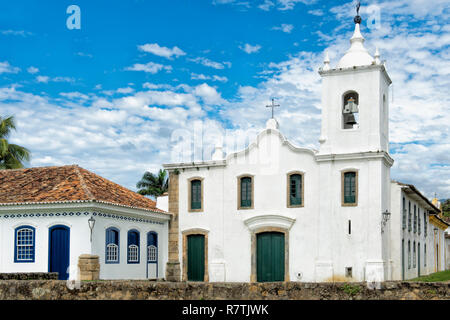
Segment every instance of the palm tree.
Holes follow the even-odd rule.
[[[27,148],[14,144],[8,143],[7,139],[10,135],[11,131],[16,129],[13,115],[5,118],[0,117],[0,169],[15,169],[24,167],[23,161],[29,161],[31,156],[30,152]]]
[[[166,170],[160,169],[157,175],[149,172],[145,172],[141,180],[135,185],[139,188],[138,193],[142,195],[150,195],[156,197],[160,196],[168,191],[168,178]]]

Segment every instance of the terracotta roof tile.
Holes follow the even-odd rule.
[[[97,201],[110,203],[125,206],[145,209],[164,213],[165,211],[156,208],[156,203],[152,200],[108,180],[94,173],[75,165],[69,165],[67,166],[40,167],[10,170],[0,170],[0,203],[4,204],[40,202],[41,203],[75,201]]]

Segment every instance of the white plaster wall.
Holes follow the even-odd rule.
[[[10,216],[11,213],[0,213],[0,272],[48,272],[49,245],[49,228],[55,225],[64,225],[70,228],[70,279],[75,278],[78,271],[78,257],[82,254],[95,254],[100,256],[100,279],[145,279],[147,275],[146,264],[147,254],[146,250],[147,232],[154,231],[158,233],[158,278],[163,278],[165,274],[165,267],[168,257],[168,223],[164,221],[163,225],[139,222],[124,221],[106,217],[93,216],[96,221],[93,233],[91,246],[90,239],[90,232],[88,220],[93,212],[86,214],[83,210],[81,215],[63,216],[62,213],[71,211],[53,211],[46,210],[47,217],[42,217],[42,212],[40,217],[36,217],[36,212],[33,212],[34,217],[24,217],[16,218],[4,218],[5,214]],[[35,263],[14,263],[14,229],[23,225],[28,225],[35,228]],[[110,226],[116,226],[120,231],[120,264],[105,264],[105,229]],[[139,264],[127,264],[127,232],[130,228],[140,230],[141,254]],[[150,264],[149,278],[156,278],[156,265]],[[47,215],[53,213],[53,218]]]
[[[445,241],[445,254],[446,266],[446,270],[450,270],[450,238],[446,238]],[[447,228],[446,232],[449,233],[450,233],[450,228]]]
[[[76,267],[78,263],[78,258],[80,254],[90,253],[89,231],[88,222],[89,216],[83,213],[79,216],[57,216],[49,217],[50,211],[46,211],[47,217],[23,217],[23,213],[21,213],[22,217],[4,218],[5,213],[0,214],[0,272],[48,272],[49,251],[48,247],[49,243],[49,228],[55,225],[63,225],[70,228],[70,255],[71,277],[73,272],[77,272]],[[25,225],[29,225],[35,228],[35,263],[14,263],[14,250],[15,228]],[[62,214],[55,210],[54,214]]]
[[[167,212],[168,212],[168,196],[166,195],[162,196],[157,197],[156,202],[156,207]]]
[[[250,232],[243,221],[251,217],[262,215],[279,215],[288,217],[296,220],[290,231],[289,258],[289,271],[291,281],[318,281],[331,280],[316,277],[316,264],[328,261],[332,263],[333,271],[328,277],[344,276],[345,267],[353,267],[353,280],[363,280],[367,261],[382,261],[383,257],[380,227],[382,209],[388,208],[385,183],[387,178],[382,160],[352,160],[317,163],[312,152],[303,150],[293,151],[288,145],[283,143],[276,131],[266,131],[261,134],[258,146],[250,148],[249,153],[241,153],[229,159],[226,167],[216,167],[180,170],[179,183],[179,220],[181,232],[194,228],[201,228],[209,230],[208,258],[216,271],[220,263],[224,264],[223,277],[220,272],[210,272],[210,281],[249,281],[251,272],[251,243]],[[357,207],[341,207],[341,170],[350,168],[359,170],[359,198]],[[291,171],[304,171],[304,208],[287,208],[286,190],[287,174]],[[237,210],[237,177],[243,174],[254,174],[254,209]],[[188,179],[194,177],[204,177],[203,184],[204,208],[203,212],[188,212]],[[352,235],[348,234],[348,219],[352,220]],[[180,233],[180,257],[182,257],[182,238]],[[301,280],[296,277],[298,272],[302,273]]]
[[[380,70],[381,66],[372,66],[374,67],[358,69],[350,71],[343,71],[322,75],[322,124],[321,137],[327,140],[321,145],[320,153],[325,154],[336,154],[349,152],[372,151],[383,150],[388,152],[388,115],[389,101],[388,92],[389,84],[384,74]],[[342,104],[343,94],[349,91],[356,91],[359,95],[359,128],[349,129],[342,129]],[[386,96],[385,109],[383,112],[383,95]]]
[[[393,280],[402,280],[401,242],[403,238],[405,245],[404,249],[405,277],[406,280],[418,277],[419,272],[418,263],[418,243],[420,243],[420,275],[426,275],[435,272],[435,246],[434,225],[431,224],[427,214],[427,234],[425,237],[423,217],[424,208],[415,201],[402,192],[401,187],[395,181],[391,185],[392,200],[391,229],[391,249],[393,264]],[[414,232],[414,205],[421,210],[418,216],[420,220],[421,233]],[[406,221],[406,228],[403,230],[402,219],[402,198],[405,197]],[[411,201],[412,223],[412,230],[408,232],[408,202]],[[408,269],[408,240],[411,244],[411,267]],[[414,246],[414,240],[416,243],[416,268],[413,263],[414,255],[413,250]],[[426,259],[425,256],[425,244],[426,246]],[[443,257],[443,251],[440,256]]]
[[[353,280],[365,280],[366,266],[368,262],[383,261],[380,223],[381,219],[381,213],[386,204],[382,202],[382,171],[384,166],[380,160],[365,161],[357,160],[348,160],[329,163],[321,163],[321,169],[320,188],[321,195],[318,226],[320,231],[316,235],[316,241],[319,246],[319,253],[316,259],[320,261],[331,261],[333,265],[333,276],[338,277],[344,277],[346,267],[352,267],[353,273]],[[341,170],[352,169],[358,170],[358,205],[354,207],[341,207]],[[351,234],[348,234],[348,223],[351,219]],[[315,280],[329,280],[324,278]],[[325,178],[327,174],[331,178]]]
[[[403,234],[401,231],[402,229],[402,200],[403,194],[399,185],[393,182],[391,185],[391,209],[390,222],[389,220],[390,227],[389,231],[391,240],[389,244],[392,262],[392,272],[391,272],[393,280],[402,280],[402,257],[401,253]],[[407,256],[405,256],[405,261],[407,264]]]
[[[125,221],[112,218],[95,216],[96,222],[93,235],[92,254],[99,256],[100,268],[100,279],[137,279],[156,278],[156,266],[153,264],[147,264],[147,236],[148,232],[153,231],[158,234],[158,261],[157,278],[164,278],[165,274],[165,268],[168,257],[168,226],[167,222],[162,225],[150,223],[133,221]],[[106,228],[114,227],[119,230],[119,263],[105,263]],[[140,256],[139,263],[127,263],[128,231],[133,229],[139,231],[140,237]]]

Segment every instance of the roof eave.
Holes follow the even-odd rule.
[[[133,214],[149,216],[163,220],[170,220],[172,214],[159,209],[157,210],[149,209],[117,204],[104,201],[92,200],[73,200],[69,201],[38,202],[5,203],[0,203],[0,213],[15,210],[39,210],[52,209],[52,210],[60,208],[64,210],[77,209],[83,209],[87,210],[92,209],[94,210],[103,209],[119,212],[119,211]]]

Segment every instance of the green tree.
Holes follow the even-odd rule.
[[[154,174],[149,172],[145,172],[141,180],[135,185],[139,188],[138,193],[142,195],[150,195],[156,197],[160,196],[168,191],[168,176],[166,170],[160,169],[158,173]]]
[[[442,210],[444,216],[450,218],[450,199],[446,199],[446,200],[442,202],[441,206]]]
[[[15,169],[24,167],[23,161],[29,161],[31,156],[30,152],[27,148],[14,144],[10,144],[7,139],[10,135],[13,130],[16,130],[14,118],[15,117],[11,116],[4,118],[0,116],[0,169]]]

